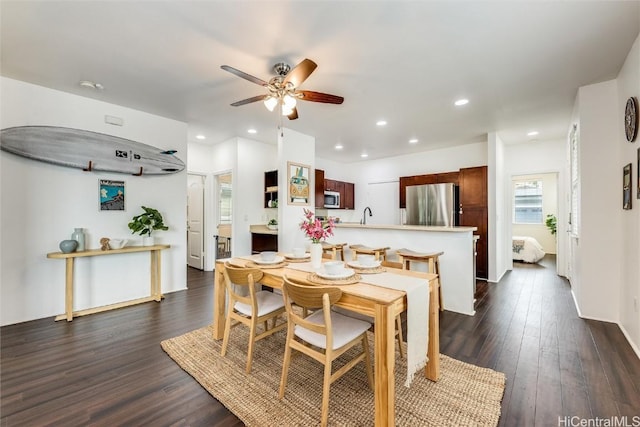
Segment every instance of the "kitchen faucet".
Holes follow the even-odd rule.
[[[370,207],[366,206],[363,212],[363,217],[360,223],[361,224],[366,225],[366,213],[367,209],[369,211],[369,215],[370,217],[372,216],[372,212],[370,208]]]

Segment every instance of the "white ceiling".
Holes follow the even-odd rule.
[[[487,132],[497,132],[506,144],[528,141],[527,131],[538,130],[538,140],[565,139],[578,87],[615,78],[640,30],[640,1],[561,2],[557,1],[470,1],[466,2],[376,1],[336,2],[324,1],[159,1],[68,1],[1,1],[1,75],[187,122],[191,143],[199,132],[206,135],[205,143],[216,143],[238,136],[275,143],[279,118],[259,102],[234,108],[229,103],[265,93],[263,88],[219,69],[224,63],[267,81],[273,75],[272,66],[281,61],[294,65],[308,57],[319,66],[300,88],[344,96],[343,105],[299,102],[299,120],[284,120],[286,127],[316,137],[316,156],[345,162],[360,161],[360,154],[366,151],[371,159],[485,140]],[[105,89],[99,93],[79,86],[80,79],[102,83]],[[471,101],[465,107],[453,107],[454,100],[464,97]],[[374,123],[384,118],[389,125],[379,129]],[[345,145],[341,153],[333,148],[336,142]],[[258,130],[256,136],[246,133],[250,126]],[[409,145],[408,139],[419,138],[419,144]]]

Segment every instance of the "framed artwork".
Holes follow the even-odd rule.
[[[107,180],[99,179],[99,197],[100,211],[125,211],[125,181]]]
[[[630,163],[623,167],[623,209],[628,210],[632,208],[631,197],[632,199],[632,184],[631,186],[632,178],[632,164]]]
[[[288,175],[287,202],[291,205],[310,205],[310,166],[306,165],[298,164],[291,162],[287,162]]]

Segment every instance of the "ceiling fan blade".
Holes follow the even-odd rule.
[[[298,115],[297,108],[294,107],[292,113],[287,116],[289,120],[294,120],[298,118]]]
[[[292,83],[294,87],[297,87],[303,83],[311,74],[316,68],[317,64],[311,60],[305,59],[297,65],[291,70],[287,74],[284,79],[284,83]]]
[[[264,100],[269,96],[265,94],[266,95],[260,95],[249,98],[235,102],[229,105],[236,107],[251,103]]]
[[[263,80],[248,74],[244,72],[227,65],[222,65],[221,68],[222,69],[242,78],[259,85],[266,87],[268,83]]]
[[[296,92],[302,95],[299,99],[307,101],[336,104],[343,104],[344,98],[340,96],[323,93],[312,91],[308,91],[302,90],[304,91],[298,91]]]

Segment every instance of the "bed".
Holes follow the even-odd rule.
[[[545,256],[545,252],[540,244],[535,238],[526,236],[513,236],[512,247],[513,261],[521,261],[529,263],[536,263]]]

